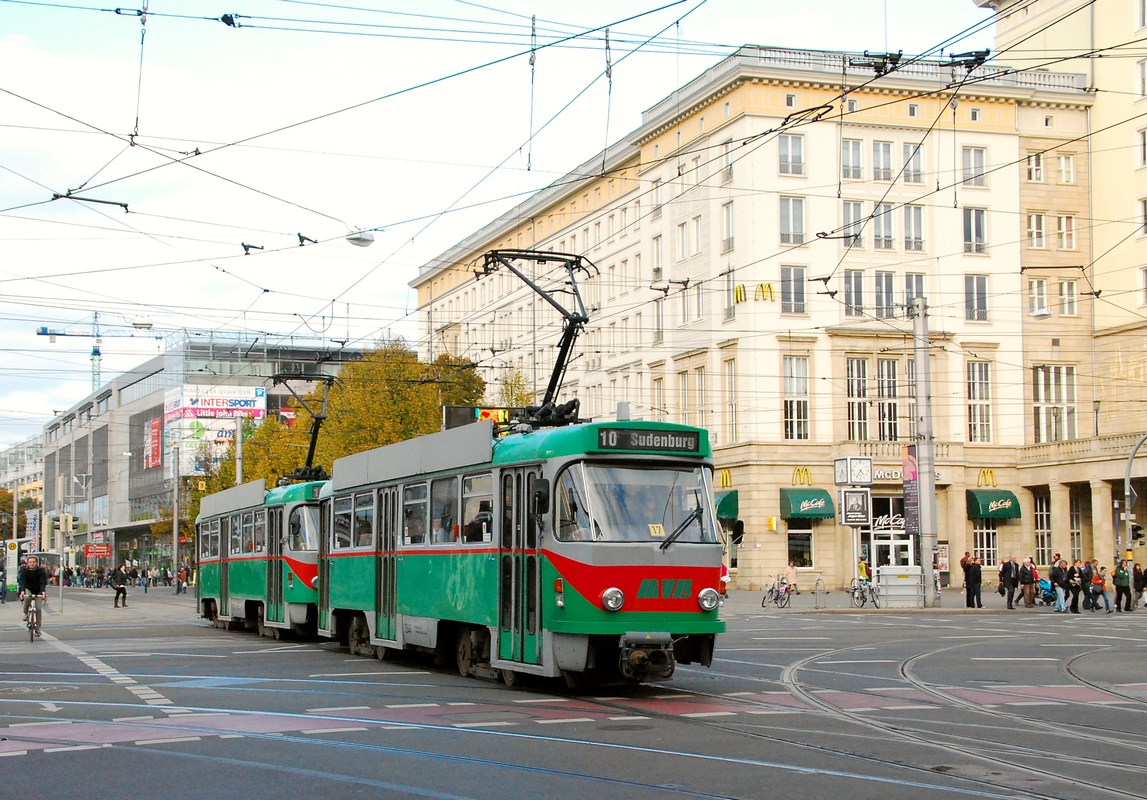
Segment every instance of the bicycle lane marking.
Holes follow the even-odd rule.
[[[186,710],[161,708],[165,706],[172,705],[172,701],[149,686],[140,684],[132,678],[123,674],[102,660],[68,644],[47,633],[43,633],[42,638],[58,650],[75,657],[82,663],[102,676],[108,678],[112,683],[123,686],[137,698],[149,706],[158,707],[167,714],[172,715],[187,713]]]

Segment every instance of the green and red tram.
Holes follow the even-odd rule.
[[[312,481],[267,489],[261,479],[202,498],[197,521],[199,562],[196,590],[199,613],[224,628],[248,628],[278,636],[283,630],[313,630],[317,619],[317,556],[320,526],[319,497],[326,481]]]
[[[722,546],[713,506],[711,451],[706,430],[659,422],[624,421],[580,424],[494,436],[489,423],[477,423],[368,451],[335,461],[330,484],[322,489],[318,566],[318,633],[342,640],[354,652],[384,656],[394,649],[423,649],[454,658],[460,673],[514,680],[519,673],[565,678],[572,684],[588,680],[661,680],[671,676],[677,663],[711,663],[716,635],[725,629],[717,611]]]

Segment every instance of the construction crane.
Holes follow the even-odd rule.
[[[54,344],[56,337],[76,337],[91,338],[95,340],[90,356],[92,392],[98,391],[101,385],[101,367],[102,355],[100,347],[104,337],[140,337],[144,336],[158,340],[163,339],[163,332],[152,331],[152,321],[144,319],[131,320],[131,330],[114,330],[101,331],[98,311],[92,314],[92,327],[88,329],[51,329],[45,326],[38,327],[36,331],[37,335],[50,337],[49,341]]]

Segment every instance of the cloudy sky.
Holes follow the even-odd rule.
[[[727,0],[628,2],[467,2],[460,0],[305,2],[298,0],[148,0],[146,22],[128,5],[117,14],[78,0],[0,2],[0,446],[36,434],[51,415],[81,400],[89,392],[91,339],[37,337],[37,327],[88,330],[96,312],[105,331],[125,332],[144,320],[169,336],[183,329],[247,331],[277,339],[301,335],[368,343],[387,331],[412,335],[413,293],[406,287],[417,268],[534,190],[543,187],[639,125],[640,113],[744,43],[828,49],[924,52],[967,30],[973,32],[949,46],[960,52],[991,45],[988,15],[970,0],[818,0],[805,3]],[[155,354],[162,343],[152,338],[107,337],[102,344],[105,379]],[[357,229],[377,229],[372,248],[353,248],[342,237]],[[536,16],[537,59],[530,75],[531,16]],[[611,88],[604,76],[606,26],[610,28]],[[300,234],[317,242],[299,248]]]

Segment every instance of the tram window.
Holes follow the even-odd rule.
[[[505,550],[511,550],[513,546],[514,500],[514,475],[505,473],[502,478],[502,507],[501,530],[501,547]]]
[[[199,550],[199,557],[201,561],[209,558],[209,523],[203,523],[197,527],[197,534],[200,545]]]
[[[241,539],[242,535],[241,518],[239,515],[233,515],[230,519],[230,553],[233,555],[242,554],[242,549]]]
[[[352,544],[352,521],[353,499],[348,496],[335,499],[331,549],[336,550],[349,548]]]
[[[374,499],[372,494],[368,493],[355,495],[354,530],[354,547],[373,547],[374,531]]]
[[[464,477],[462,482],[463,498],[463,511],[462,518],[465,522],[464,542],[469,543],[478,543],[489,542],[492,537],[492,476],[487,474]]]
[[[537,556],[526,559],[526,633],[531,635],[536,632],[537,592]]]
[[[242,515],[242,534],[241,547],[243,553],[251,553],[253,550],[254,517],[252,512],[247,512]]]
[[[458,503],[458,477],[451,477],[443,479],[434,480],[431,485],[431,526],[432,544],[457,543],[459,530],[457,509]]]
[[[318,539],[321,524],[325,524],[326,518],[320,524],[319,509],[314,506],[304,506],[300,505],[292,509],[288,521],[289,545],[290,549],[296,551],[313,550],[317,549]]]
[[[528,550],[535,550],[537,546],[536,515],[529,511],[532,500],[536,475],[532,473],[527,475],[526,484],[526,489],[523,507],[525,514],[526,539],[524,547]]]
[[[214,558],[218,558],[220,553],[220,520],[216,519],[211,523],[210,540],[210,548],[209,557]]]
[[[403,511],[404,545],[420,545],[425,543],[427,534],[428,506],[427,485],[423,483],[404,487],[404,507]]]
[[[563,473],[557,487],[557,529],[555,533],[556,538],[562,541],[582,541],[591,539],[588,508],[583,498],[585,497],[584,486],[580,465],[575,465]]]
[[[265,552],[266,548],[266,511],[257,511],[254,516],[254,536],[253,543],[255,552],[260,553]]]

